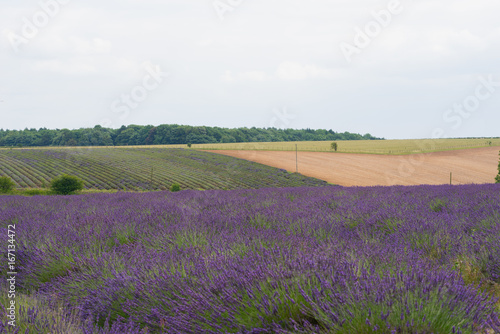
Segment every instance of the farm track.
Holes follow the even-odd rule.
[[[449,183],[450,172],[452,172],[453,184],[486,183],[493,183],[498,171],[498,155],[500,147],[493,147],[458,150],[399,156],[391,155],[379,155],[312,152],[298,152],[298,163],[299,173],[324,180],[330,183],[346,186],[405,185],[431,184],[436,185]],[[294,172],[296,167],[295,163],[295,152],[273,151],[231,151],[215,150],[210,152],[245,159]]]

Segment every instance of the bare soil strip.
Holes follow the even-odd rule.
[[[392,185],[449,184],[451,171],[453,175],[453,184],[484,183],[493,183],[498,171],[499,152],[500,147],[488,147],[486,148],[468,149],[401,156],[360,154],[310,152],[298,152],[298,172],[304,175],[324,180],[330,183],[345,186],[373,186],[377,185],[388,186]],[[295,152],[283,151],[235,151],[217,150],[212,152],[232,156],[295,172],[296,168],[296,157]]]

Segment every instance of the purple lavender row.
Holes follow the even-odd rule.
[[[12,222],[17,225],[19,289],[33,296],[48,308],[63,307],[69,317],[77,315],[80,332],[85,333],[486,333],[500,332],[500,185],[467,185],[463,186],[436,186],[345,188],[341,187],[211,191],[100,194],[65,197],[0,197],[0,218],[2,231]],[[50,333],[48,328],[31,333]]]

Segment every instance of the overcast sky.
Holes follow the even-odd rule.
[[[234,127],[321,128],[362,133],[389,138],[413,138],[487,136],[499,136],[500,112],[500,1],[496,0],[248,0],[2,0],[0,7],[0,101],[0,129],[92,127],[97,124],[115,128],[130,124],[177,124]]]

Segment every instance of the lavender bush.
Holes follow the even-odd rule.
[[[494,333],[500,332],[500,185],[467,185],[463,186],[440,186],[345,188],[340,187],[237,190],[231,191],[127,193],[22,198],[15,196],[0,196],[0,226],[4,236],[8,224],[17,224],[19,290],[37,301],[29,312],[24,310],[22,333],[67,333],[64,328],[77,328],[76,333]],[[59,320],[44,311],[49,309],[60,311]],[[2,317],[1,329],[12,331]]]

